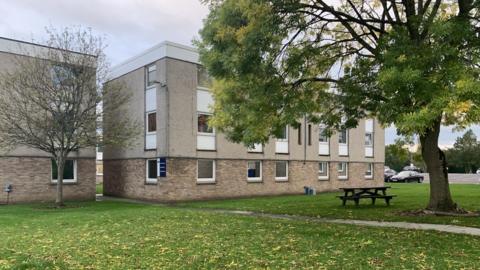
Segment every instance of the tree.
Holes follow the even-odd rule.
[[[404,144],[397,140],[396,140],[394,144],[387,145],[385,148],[385,165],[386,165],[398,172],[402,170],[405,166],[409,164],[409,154],[408,150],[404,147]]]
[[[470,128],[462,137],[458,137],[454,145],[454,148],[447,152],[447,157],[450,157],[449,164],[449,168],[453,166],[455,168],[461,168],[463,173],[471,173],[479,167],[480,159],[480,144],[477,140],[476,136]]]
[[[48,153],[57,164],[57,190],[55,203],[59,207],[64,206],[63,193],[63,173],[68,155],[81,149],[95,146],[99,137],[96,128],[96,121],[103,118],[106,114],[123,114],[129,96],[120,85],[111,84],[107,87],[102,87],[108,73],[108,66],[104,53],[103,39],[92,35],[91,31],[80,28],[72,29],[66,28],[62,31],[47,29],[48,37],[45,47],[25,51],[23,56],[16,56],[14,60],[15,69],[0,74],[0,146],[7,151],[20,146],[25,146]],[[116,135],[108,139],[104,139],[103,143],[128,145],[136,133],[138,123],[130,120],[126,113],[123,120],[107,127]],[[115,98],[104,99],[104,95]]]
[[[198,43],[202,62],[217,81],[213,84],[215,102],[213,124],[231,140],[249,145],[258,142],[266,142],[271,135],[278,134],[285,124],[296,125],[298,120],[305,116],[312,122],[326,124],[331,131],[356,126],[362,117],[376,117],[386,126],[394,124],[402,135],[418,134],[422,145],[422,155],[430,174],[430,198],[427,208],[432,210],[455,211],[457,207],[450,195],[445,156],[437,144],[441,124],[456,125],[459,129],[479,121],[480,88],[479,79],[479,58],[480,54],[479,21],[479,0],[419,0],[391,1],[345,0],[328,2],[324,0],[291,1],[267,0],[208,0],[210,12],[200,33],[202,39]]]

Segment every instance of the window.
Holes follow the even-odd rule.
[[[146,161],[146,175],[147,173],[146,182],[149,183],[156,183],[157,181],[157,160],[155,159],[150,159]]]
[[[348,164],[345,162],[339,162],[338,165],[338,178],[341,179],[348,179]]]
[[[311,124],[309,124],[308,127],[308,145],[312,145],[311,134],[312,136],[311,131]]]
[[[339,143],[342,144],[347,144],[348,142],[348,133],[346,129],[342,129],[344,130],[339,131]]]
[[[373,146],[373,134],[371,133],[365,133],[365,146]]]
[[[328,137],[326,135],[326,130],[324,126],[320,125],[319,128],[319,142],[328,142]]]
[[[278,141],[287,141],[288,139],[288,126],[285,126],[281,131],[281,132],[277,138]]]
[[[210,127],[208,123],[209,119],[210,119],[211,115],[199,113],[197,116],[198,130],[199,133],[209,133],[213,134],[214,133],[213,128]]]
[[[262,174],[261,161],[248,161],[247,164],[247,179],[250,181],[260,181],[262,177]]]
[[[365,174],[365,178],[368,179],[373,179],[373,163],[367,163],[367,166]]]
[[[275,171],[276,169],[275,178],[277,180],[288,180],[288,162],[286,161],[277,161],[275,164]]]
[[[197,161],[197,182],[214,182],[215,180],[215,161],[213,160],[205,160],[201,159]]]
[[[329,163],[327,162],[319,162],[318,179],[321,180],[328,180],[329,176]]]
[[[77,165],[75,160],[66,160],[65,163],[64,171],[63,176],[63,183],[75,183],[77,180],[76,176],[77,172]],[[56,161],[52,159],[51,161],[52,177],[52,182],[56,182],[58,178],[58,174]]]
[[[302,143],[302,135],[301,128],[302,130],[302,125],[300,124],[298,128],[298,145],[301,145]]]
[[[147,113],[147,133],[152,133],[156,132],[156,112],[149,112],[151,113]]]
[[[206,88],[210,88],[209,87],[211,83],[211,79],[205,67],[198,65],[197,68],[197,83],[198,87]]]
[[[156,70],[156,65],[151,65],[146,68],[146,75],[147,87],[153,86],[156,82],[157,81]]]

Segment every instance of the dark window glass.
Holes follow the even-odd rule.
[[[287,176],[287,172],[288,162],[284,161],[280,161],[276,162],[276,173],[275,177],[280,178],[286,178]]]
[[[260,178],[261,176],[261,162],[259,161],[248,161],[248,170],[247,172],[248,178]]]
[[[287,140],[288,138],[288,129],[286,125],[281,131],[281,132],[277,138],[277,139],[282,140]]]
[[[308,128],[308,145],[312,145],[311,136],[311,126],[309,123]]]
[[[75,179],[74,164],[74,160],[66,160],[64,169],[63,178],[65,180],[73,180]],[[57,166],[56,161],[52,159],[51,163],[52,165],[52,179],[54,180],[58,179]]]
[[[328,142],[328,138],[325,133],[326,133],[325,127],[321,126],[319,128],[319,142]]]
[[[148,178],[151,179],[156,179],[157,177],[157,160],[148,160],[147,163]]]
[[[156,130],[156,113],[149,113],[148,116],[148,124],[147,122],[148,130],[146,131],[151,132],[155,132]]]
[[[324,176],[324,177],[328,176],[328,163],[326,162],[320,162],[319,165],[319,176]]]
[[[365,145],[368,146],[372,146],[373,144],[373,134],[371,133],[366,133],[365,136]]]
[[[298,128],[298,145],[301,145],[302,144],[302,140],[301,138],[302,134],[301,129],[302,128],[301,123]]]
[[[348,138],[347,140],[348,133],[346,129],[344,129],[339,132],[339,143],[342,144],[347,144],[347,142]]]
[[[202,114],[198,114],[197,120],[198,124],[198,132],[203,133],[213,133],[213,129],[208,125],[208,122],[211,116],[210,115]]]
[[[213,179],[214,177],[214,161],[212,160],[198,160],[198,173],[197,178],[200,179]]]

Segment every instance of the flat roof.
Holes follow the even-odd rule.
[[[117,65],[112,67],[109,78],[111,80],[117,78],[133,71],[137,69],[145,66],[158,60],[167,57],[172,58],[180,60],[199,64],[199,54],[195,48],[172,42],[168,41],[165,41],[158,44],[153,47],[146,50],[137,55],[132,57]]]

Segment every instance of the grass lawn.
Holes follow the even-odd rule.
[[[96,184],[96,194],[103,194],[103,183],[99,183],[101,184]]]
[[[71,203],[71,208],[58,210],[39,205],[0,206],[0,269],[213,269],[238,268],[339,269],[411,269],[415,268],[430,269],[480,269],[480,238],[468,236],[433,232],[347,226],[229,215],[158,206],[111,202]]]
[[[300,195],[288,196],[266,197],[243,199],[183,203],[179,206],[192,207],[247,210],[270,213],[300,215],[324,217],[370,220],[403,221],[426,223],[452,224],[456,225],[480,227],[480,217],[443,217],[421,216],[412,217],[399,215],[400,212],[407,210],[413,210],[425,208],[427,204],[429,196],[429,184],[423,184],[387,183],[393,187],[388,190],[388,194],[393,194],[398,195],[391,202],[391,206],[386,206],[383,200],[377,200],[376,205],[372,206],[370,200],[363,199],[357,208],[352,201],[347,202],[347,207],[342,207],[340,199],[336,198],[341,193],[325,193],[314,196],[306,196]],[[480,185],[475,185],[453,184],[451,188],[453,199],[463,208],[469,210],[476,211],[480,211]]]

